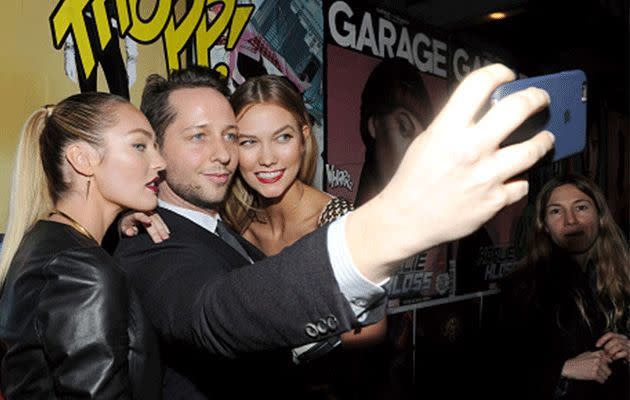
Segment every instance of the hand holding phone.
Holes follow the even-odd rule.
[[[531,87],[543,88],[549,95],[551,100],[550,106],[537,113],[528,119],[507,138],[500,146],[505,146],[527,140],[542,130],[547,130],[553,133],[556,139],[554,148],[544,160],[548,162],[562,159],[578,153],[585,148],[586,139],[587,80],[583,71],[579,70],[572,70],[553,74],[534,77],[518,80],[504,84],[498,87],[491,96],[491,103],[494,104],[511,93]]]

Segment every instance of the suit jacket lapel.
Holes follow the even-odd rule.
[[[218,236],[186,218],[176,213],[158,206],[157,211],[171,231],[171,238],[178,237],[179,241],[199,241],[202,246],[212,248],[218,255],[222,256],[231,267],[238,267],[251,264],[244,257]],[[258,261],[265,257],[256,247],[239,235],[234,235],[239,241],[253,260]]]

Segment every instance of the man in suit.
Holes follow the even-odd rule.
[[[224,197],[237,164],[237,135],[235,117],[226,98],[228,93],[223,81],[209,70],[197,67],[175,72],[167,79],[151,75],[144,90],[141,108],[153,126],[163,156],[167,162],[166,178],[160,185],[158,212],[171,230],[170,239],[154,245],[146,233],[121,241],[116,252],[160,337],[167,367],[164,390],[166,398],[240,397],[248,392],[259,395],[279,390],[289,382],[276,372],[277,359],[259,356],[261,352],[281,348],[287,349],[315,342],[335,344],[340,333],[383,318],[383,290],[377,285],[391,275],[399,261],[426,248],[469,234],[500,209],[526,195],[527,183],[505,181],[530,166],[552,147],[553,136],[542,134],[528,142],[497,151],[499,142],[518,122],[547,104],[549,98],[538,90],[530,90],[498,106],[475,137],[480,139],[471,143],[474,114],[494,87],[515,77],[505,66],[488,67],[462,83],[443,113],[409,150],[388,188],[365,206],[302,239],[278,255],[256,262],[261,255],[235,234],[225,230],[216,212]],[[467,139],[465,148],[453,148],[452,144]],[[244,384],[230,387],[235,378],[240,378]],[[244,367],[241,360],[251,361]]]
[[[160,337],[166,365],[165,398],[195,398],[242,395],[251,390],[255,393],[278,393],[279,387],[290,388],[290,380],[278,385],[278,371],[288,372],[282,367],[291,360],[289,349],[313,342],[321,342],[309,352],[319,353],[336,346],[339,333],[361,327],[356,314],[364,313],[362,323],[371,323],[383,317],[384,290],[353,275],[354,270],[333,269],[328,260],[326,231],[322,230],[278,256],[262,261],[263,254],[234,232],[227,232],[219,219],[217,210],[225,196],[238,161],[236,120],[227,98],[229,93],[224,80],[208,68],[193,67],[170,74],[168,80],[157,76],[150,77],[144,90],[141,108],[155,129],[161,152],[167,161],[168,169],[160,188],[158,213],[172,232],[169,239],[155,245],[146,234],[122,240],[116,250],[116,255],[125,269]],[[247,385],[231,387],[218,383],[235,374],[241,375],[248,371]],[[276,353],[253,356],[245,354],[285,347],[286,360]],[[232,359],[238,357],[248,360],[216,363],[216,358]],[[376,304],[380,307],[369,320],[367,310]],[[336,278],[335,274],[352,278],[348,285]],[[354,302],[354,311],[348,299]]]

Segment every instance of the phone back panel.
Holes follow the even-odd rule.
[[[531,117],[503,142],[502,146],[520,142],[530,138],[542,130],[550,130],[556,137],[554,149],[549,159],[555,161],[578,153],[584,149],[586,142],[586,130],[587,100],[586,92],[587,82],[584,72],[580,70],[572,70],[553,74],[540,76],[514,81],[503,85],[496,89],[490,98],[493,103],[506,96],[517,91],[532,87],[544,89],[549,93],[551,100],[549,107]]]

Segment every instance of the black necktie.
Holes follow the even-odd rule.
[[[233,248],[247,260],[251,263],[251,259],[244,248],[236,238],[234,233],[220,221],[217,221],[216,233],[221,239]]]

